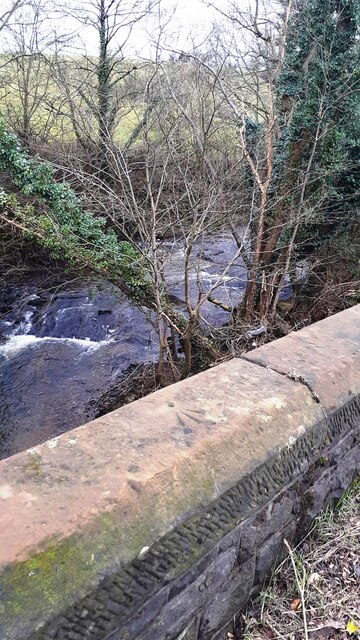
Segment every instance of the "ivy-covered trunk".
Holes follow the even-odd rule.
[[[99,150],[100,158],[105,158],[110,135],[109,126],[110,89],[110,62],[108,54],[107,14],[106,11],[105,0],[100,0],[99,5],[99,24],[98,28],[99,34],[99,57],[97,71],[97,80],[98,112],[97,116],[98,120],[98,128]]]
[[[293,13],[287,38],[282,70],[274,84],[275,131],[272,149],[272,171],[265,211],[264,225],[258,227],[255,245],[260,243],[260,255],[252,272],[242,307],[249,322],[254,316],[270,320],[274,318],[280,293],[291,264],[310,246],[318,250],[322,242],[341,226],[349,228],[349,208],[359,206],[360,170],[358,160],[360,153],[360,60],[359,48],[360,0],[305,0]]]

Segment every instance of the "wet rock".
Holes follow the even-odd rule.
[[[96,405],[90,401],[99,397],[116,384],[120,386],[123,375],[132,363],[152,362],[157,358],[158,346],[156,333],[141,310],[132,306],[109,285],[93,285],[89,296],[90,286],[84,286],[78,290],[62,291],[55,295],[47,292],[37,296],[33,284],[9,288],[5,293],[9,298],[8,310],[0,322],[0,457],[5,457],[69,430],[94,417],[96,413]]]

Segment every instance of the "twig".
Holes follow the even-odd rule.
[[[300,580],[294,557],[293,552],[289,544],[285,538],[284,543],[288,551],[293,569],[300,597],[302,609],[303,621],[305,640],[308,640],[309,636],[308,635],[308,630],[306,613],[305,600],[305,579],[302,585]]]

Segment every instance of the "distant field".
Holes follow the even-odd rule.
[[[41,58],[28,57],[11,60],[5,55],[0,56],[0,114],[11,128],[20,134],[27,130],[31,140],[71,142],[76,139],[75,127],[86,137],[96,140],[97,135],[96,110],[97,91],[96,86],[96,63],[94,59],[61,58],[56,66],[54,60],[45,61]],[[208,108],[211,122],[210,137],[219,148],[235,149],[238,124],[232,114],[227,113],[225,101],[217,96],[218,104],[216,113],[212,114],[214,95],[203,86],[193,65],[189,63],[168,62],[167,72],[175,86],[179,100],[194,120],[198,120],[199,132],[204,125],[201,118]],[[113,133],[114,141],[123,146],[143,119],[145,106],[143,100],[148,80],[154,71],[153,64],[126,60],[118,62],[114,72],[125,78],[114,83],[110,103],[111,108],[117,100],[117,107]],[[243,76],[239,86],[241,76],[230,69],[228,83],[240,109],[244,109],[253,118],[257,119],[254,98],[251,91],[254,78],[248,74]],[[193,135],[188,122],[174,104],[170,95],[164,95],[167,86],[160,73],[156,81],[162,82],[160,94],[164,107],[158,111],[164,119],[165,125],[171,129],[170,123],[182,119],[182,139],[191,142]],[[156,139],[159,129],[154,116],[154,127],[149,133],[150,140]],[[141,142],[141,136],[133,142],[134,147]],[[140,67],[132,73],[126,73],[134,66]]]
[[[90,69],[82,67],[83,61],[65,58],[61,62],[61,72],[68,85],[69,96],[66,92],[65,85],[60,79],[52,77],[53,73],[48,64],[42,60],[26,58],[10,62],[7,56],[1,55],[0,60],[0,114],[12,129],[23,131],[27,115],[31,135],[35,138],[59,140],[69,142],[76,139],[71,113],[69,95],[75,112],[76,122],[80,129],[96,137],[96,119],[94,115],[96,91],[95,78]],[[121,143],[125,143],[142,117],[142,103],[138,100],[132,104],[125,98],[118,109],[114,137]],[[125,93],[126,87],[118,83],[117,89]]]

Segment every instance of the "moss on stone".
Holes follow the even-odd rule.
[[[79,548],[70,539],[58,544],[54,541],[49,541],[46,549],[42,552],[34,555],[27,560],[10,567],[2,576],[2,583],[5,594],[5,600],[6,610],[5,619],[11,619],[15,616],[21,616],[23,611],[27,616],[31,610],[34,614],[41,611],[38,621],[46,619],[46,613],[58,612],[71,596],[77,595],[82,586],[85,571],[87,574],[87,568]]]
[[[93,522],[68,538],[60,541],[54,539],[48,540],[43,550],[39,551],[27,560],[7,568],[1,578],[5,611],[2,620],[5,630],[10,632],[9,639],[27,636],[34,632],[35,625],[45,624],[94,591],[105,576],[119,571],[137,557],[145,545],[150,547],[161,538],[163,544],[169,530],[181,525],[185,519],[187,528],[196,532],[197,522],[202,505],[210,505],[221,490],[215,486],[211,461],[213,455],[209,446],[208,465],[197,468],[190,466],[183,470],[181,486],[170,477],[158,491],[139,500],[139,512],[128,517],[125,513],[115,511],[99,514]],[[205,541],[193,535],[188,535],[186,550],[182,550],[170,565],[167,579],[175,578],[189,569],[227,532],[219,528]],[[40,460],[36,460],[29,470],[36,475],[41,472]],[[234,521],[226,523],[228,531],[237,524],[237,517],[234,513]],[[140,495],[144,489],[140,482],[132,488]]]
[[[315,463],[315,465],[318,469],[318,467],[323,467],[328,466],[329,462],[329,458],[325,456],[320,456]]]
[[[190,488],[186,494],[171,494],[154,495],[139,515],[126,524],[121,514],[114,512],[102,513],[91,526],[78,535],[59,542],[54,539],[48,541],[43,551],[35,554],[27,560],[7,569],[1,579],[4,594],[5,611],[2,621],[9,640],[20,637],[19,632],[25,637],[33,633],[35,626],[49,621],[93,591],[105,575],[121,569],[121,561],[125,564],[137,557],[144,546],[154,542],[154,513],[158,513],[161,527],[161,513],[168,510],[171,502],[171,513],[184,515],[191,504],[199,506],[202,497],[213,498],[214,487],[211,471],[209,470],[199,476],[191,472],[186,475],[186,485]],[[189,535],[187,551],[176,558],[176,563],[169,572],[168,578],[175,578],[193,566],[206,551],[202,542]],[[195,528],[198,514],[186,518],[187,528]],[[218,534],[214,533],[213,539],[207,542],[212,547],[217,541]],[[305,493],[303,504],[310,498],[309,492]],[[159,537],[166,532],[158,532]]]
[[[115,567],[116,557],[120,555],[116,538],[119,528],[116,516],[104,514],[97,519],[95,527],[89,528],[82,536],[76,535],[58,542],[54,539],[48,540],[43,551],[34,554],[27,560],[8,567],[1,576],[2,593],[4,608],[2,619],[3,628],[14,634],[8,637],[19,637],[19,631],[24,625],[24,633],[33,631],[33,621],[37,624],[45,623],[65,609],[92,591],[111,566]]]
[[[301,504],[302,512],[305,513],[313,506],[314,500],[314,492],[310,489],[308,489],[303,495]]]
[[[44,546],[43,550],[35,553],[26,560],[7,567],[0,576],[4,612],[1,618],[0,630],[10,639],[19,637],[20,632],[26,637],[34,631],[34,627],[46,623],[93,591],[105,575],[120,569],[121,562],[125,565],[132,559],[137,557],[143,547],[153,540],[154,515],[156,508],[154,498],[138,518],[126,526],[120,514],[114,512],[104,513],[97,517],[95,521],[81,532],[63,540],[49,539]]]
[[[25,463],[22,468],[25,474],[28,475],[33,479],[38,479],[42,474],[41,461],[41,457],[38,453],[34,452],[35,453],[29,454],[28,462]]]

